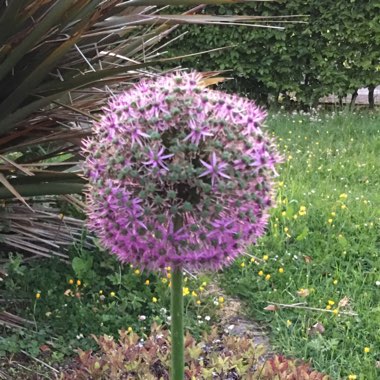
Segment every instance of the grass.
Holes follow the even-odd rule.
[[[256,260],[245,257],[237,262],[222,275],[222,285],[229,293],[237,295],[246,301],[248,313],[255,319],[266,323],[270,327],[273,346],[280,352],[312,361],[314,367],[329,374],[335,379],[349,379],[375,380],[380,378],[380,259],[379,255],[380,197],[380,115],[376,114],[314,114],[272,115],[268,121],[285,158],[278,181],[277,207],[273,210],[268,233],[257,246],[251,248],[250,254],[256,256]],[[266,306],[276,304],[294,305],[299,304],[303,308],[272,306],[265,310]]]

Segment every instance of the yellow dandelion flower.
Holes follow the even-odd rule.
[[[348,207],[344,204],[342,204],[341,207],[341,209],[345,209]]]
[[[280,214],[283,216],[286,216],[286,211],[284,211]]]
[[[127,330],[130,334],[133,330],[133,328],[129,326],[127,329]]]
[[[80,286],[81,284],[81,280],[77,280],[76,284],[78,285],[76,286]]]
[[[331,308],[331,305],[327,305],[326,308],[326,310],[331,310],[332,306]]]
[[[368,347],[364,347],[364,353],[369,353],[370,352],[370,348]]]
[[[99,290],[99,295],[102,295],[103,294],[103,290]]]
[[[268,274],[265,276],[265,280],[267,281],[272,277],[270,276],[272,275]]]
[[[332,300],[328,300],[328,304],[332,306],[333,305],[336,303]]]
[[[252,263],[254,263],[255,262],[255,258],[251,258],[250,261]]]
[[[158,299],[156,297],[152,297],[152,301],[153,303],[157,303]]]
[[[198,299],[196,302],[197,305],[200,305],[201,303],[200,299],[199,301]]]
[[[280,273],[284,273],[284,267],[283,269],[282,267],[278,269],[279,274]]]
[[[191,294],[193,297],[197,297],[199,295],[194,291],[193,290]]]
[[[167,271],[171,271],[171,267],[169,266],[165,268]]]
[[[258,274],[259,276],[263,276],[264,272],[263,271],[259,271]]]
[[[116,295],[116,293],[112,291],[111,293],[110,291],[110,296],[113,297],[117,296]]]
[[[140,270],[138,269],[137,268],[134,272],[135,275],[139,275],[140,274]]]
[[[357,376],[353,374],[351,374],[348,376],[348,380],[357,380]]]
[[[245,263],[243,262],[239,265],[243,268],[245,267]]]
[[[35,295],[35,297],[37,300],[41,298],[41,293],[39,292],[38,291]]]
[[[161,282],[165,284],[166,283],[169,281],[165,278],[163,278],[162,277]]]
[[[148,278],[145,282],[145,285],[149,285],[150,284],[150,280]]]
[[[285,226],[284,231],[286,234],[289,230],[289,228],[287,227],[286,228]]]
[[[74,279],[69,279],[68,282],[71,286],[72,285],[74,284]]]
[[[345,193],[343,193],[339,195],[339,199],[342,200],[346,200],[348,197],[349,196]]]
[[[206,289],[202,286],[200,286],[199,289],[201,292],[205,290]]]
[[[218,299],[219,304],[220,303],[224,303],[225,299],[224,301],[224,297],[220,296]]]
[[[289,320],[288,319],[286,323],[288,328],[289,327],[292,325],[292,322]]]
[[[335,285],[337,285],[338,284],[338,280],[334,280],[333,283]]]
[[[339,309],[337,308],[332,311],[334,315],[338,315],[339,311]]]
[[[201,286],[206,287],[207,286],[207,282],[203,281],[205,282],[202,282]]]
[[[334,217],[336,216],[336,213],[335,212],[331,212],[331,216]]]
[[[264,261],[268,261],[269,257],[268,255],[264,255],[263,258]]]
[[[301,206],[298,213],[301,217],[302,216],[306,215],[307,211],[306,207],[305,206]]]
[[[329,218],[331,219],[328,219],[328,223],[331,224],[333,223],[333,219]]]
[[[171,273],[167,273],[167,278],[170,279],[171,279]]]
[[[189,295],[190,293],[189,288],[187,287],[183,287],[183,296]]]

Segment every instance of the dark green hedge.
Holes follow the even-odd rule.
[[[342,96],[364,86],[380,84],[380,2],[375,0],[288,0],[273,2],[260,2],[231,6],[207,7],[207,13],[224,14],[238,14],[278,16],[285,15],[308,15],[306,24],[281,24],[287,28],[283,31],[262,28],[219,26],[191,26],[181,27],[177,33],[188,32],[185,36],[172,46],[172,54],[184,54],[233,44],[237,46],[226,50],[189,58],[182,62],[182,66],[205,70],[223,70],[230,69],[234,80],[225,85],[232,90],[241,92],[266,102],[277,99],[279,93],[289,93],[296,96],[297,101],[307,105],[313,105],[320,96],[335,93]]]

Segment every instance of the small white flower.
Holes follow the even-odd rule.
[[[380,286],[380,281],[377,281],[375,282],[376,286]]]
[[[142,315],[141,315],[137,318],[141,321],[142,321],[146,320],[146,316]]]
[[[210,321],[211,319],[211,317],[210,316],[206,316],[203,318],[207,321]]]
[[[85,337],[83,335],[82,333],[78,335],[76,335],[76,338],[79,340]]]

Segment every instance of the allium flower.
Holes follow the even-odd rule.
[[[271,139],[260,127],[266,114],[250,100],[208,89],[201,85],[201,76],[196,73],[177,73],[151,80],[144,80],[129,90],[111,99],[100,121],[95,124],[93,136],[84,142],[83,152],[86,157],[85,166],[89,184],[87,191],[89,226],[100,238],[104,246],[114,253],[123,261],[148,269],[162,269],[168,266],[176,267],[216,269],[228,264],[251,243],[263,234],[272,202],[272,177],[276,175],[275,166],[280,160]]]

